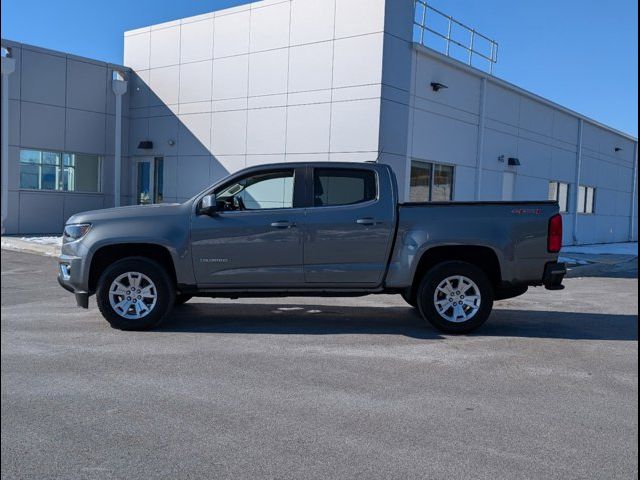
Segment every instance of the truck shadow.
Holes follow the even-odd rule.
[[[424,321],[414,309],[405,307],[367,307],[318,305],[230,304],[197,303],[197,298],[190,303],[176,308],[158,328],[159,332],[184,332],[230,334],[299,335],[394,335],[422,339],[441,339],[446,337]],[[605,340],[638,341],[638,317],[633,315],[620,315],[548,311],[506,310],[494,310],[486,325],[470,335],[478,337],[508,337],[589,340]]]
[[[568,269],[567,278],[595,277],[606,278],[617,278],[638,279],[638,257],[634,257],[629,260],[621,261],[617,263],[593,263],[581,266],[573,266]]]

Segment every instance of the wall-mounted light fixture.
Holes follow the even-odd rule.
[[[138,149],[147,150],[152,150],[153,148],[153,142],[151,141],[146,140],[144,141],[139,142]]]
[[[619,152],[623,150],[623,148],[621,147],[616,147],[614,148],[615,152]]]
[[[504,163],[506,162],[508,166],[520,166],[521,164],[520,160],[518,158],[514,157],[508,157],[508,158],[504,155],[502,155],[498,157],[498,161]]]
[[[167,143],[168,143],[169,146],[173,146],[175,145],[175,141],[173,139],[169,139]]]
[[[448,87],[448,86],[441,83],[435,82],[431,82],[431,86],[433,91],[436,92],[440,91],[442,89],[447,89]]]

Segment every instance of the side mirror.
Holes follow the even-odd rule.
[[[207,215],[212,216],[217,210],[217,203],[215,194],[210,194],[203,197],[200,202],[197,211],[198,215]]]

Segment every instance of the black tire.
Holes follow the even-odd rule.
[[[174,306],[179,306],[184,304],[193,298],[193,296],[192,295],[182,294],[176,294],[175,299]]]
[[[97,285],[96,297],[98,308],[103,316],[113,328],[127,331],[148,330],[158,326],[174,305],[175,295],[175,289],[171,280],[165,269],[156,262],[150,259],[142,257],[129,257],[119,260],[110,266],[100,275]],[[110,305],[109,290],[115,279],[129,272],[137,272],[146,276],[155,284],[156,302],[148,313],[140,319],[129,319],[122,316]]]
[[[418,289],[417,301],[420,312],[425,320],[426,320],[439,330],[448,333],[461,334],[468,333],[478,328],[485,323],[492,311],[494,294],[492,285],[484,271],[475,265],[459,261],[449,261],[437,265],[426,273]],[[458,322],[447,320],[436,308],[434,296],[439,285],[450,277],[463,276],[475,283],[479,291],[480,303],[477,312],[467,320]],[[449,300],[461,300],[456,291]],[[462,306],[462,302],[459,303],[468,315],[469,305]],[[448,315],[453,315],[454,310],[447,310],[443,313],[452,312]]]
[[[417,305],[417,301],[415,295],[411,295],[410,290],[406,290],[401,293],[402,298],[407,302],[405,303],[407,303],[414,308],[418,308]]]

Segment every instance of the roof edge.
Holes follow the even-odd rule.
[[[30,51],[52,55],[60,57],[63,57],[87,63],[95,64],[129,72],[133,70],[123,65],[82,56],[71,53],[46,48],[35,45],[15,41],[9,39],[3,38],[0,41],[3,46],[25,49]]]
[[[453,67],[474,75],[480,78],[484,78],[500,86],[558,110],[598,127],[609,131],[638,144],[638,138],[630,134],[609,126],[569,108],[552,101],[493,75],[460,62],[437,51],[413,41],[413,48],[420,53],[434,57],[446,63]]]

